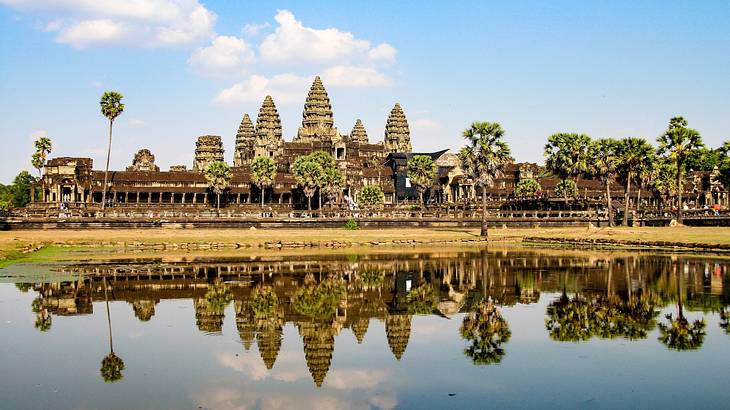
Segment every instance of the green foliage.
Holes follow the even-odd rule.
[[[537,193],[541,191],[542,189],[540,185],[536,180],[527,178],[529,179],[521,179],[515,187],[514,192],[515,197],[522,198],[534,197]]]
[[[696,350],[700,348],[704,341],[706,323],[702,320],[697,320],[691,323],[687,319],[680,315],[676,320],[671,313],[665,316],[669,323],[659,323],[660,335],[658,339],[670,349],[679,351]]]
[[[437,295],[432,285],[428,283],[424,283],[419,286],[413,288],[408,295],[408,313],[414,315],[430,315],[435,309],[437,302]]]
[[[251,297],[251,306],[255,317],[260,318],[266,318],[273,315],[278,307],[279,301],[277,296],[272,287],[258,285],[253,291]]]
[[[229,186],[232,175],[230,167],[224,161],[216,161],[209,164],[205,170],[204,175],[208,183],[209,188],[219,197]],[[218,198],[217,204],[220,208],[220,201]]]
[[[346,290],[341,281],[334,279],[326,279],[320,283],[302,287],[297,290],[292,298],[292,307],[294,311],[298,313],[316,320],[328,321],[332,319],[336,312],[337,308],[346,294]]]
[[[621,140],[618,147],[619,167],[619,171],[623,178],[627,180],[637,178],[639,173],[647,173],[650,168],[653,161],[654,149],[645,139],[641,138],[630,137]]]
[[[324,170],[337,167],[334,158],[328,153],[324,151],[316,151],[306,156],[306,157],[313,162],[318,164]]]
[[[322,175],[320,176],[319,183],[320,188],[325,194],[330,201],[334,201],[342,192],[342,190],[345,185],[345,177],[335,166],[324,169]]]
[[[222,282],[214,282],[208,289],[205,295],[205,299],[208,309],[213,312],[222,313],[230,302],[233,296],[228,286]]]
[[[685,163],[685,170],[688,171],[692,170],[697,171],[712,171],[715,167],[719,167],[721,165],[727,154],[722,151],[722,148],[718,149],[703,148],[693,151],[689,154]]]
[[[676,193],[676,166],[673,161],[666,158],[659,157],[651,170],[651,173],[648,179],[649,183],[648,186],[655,196],[664,200],[665,200]]]
[[[120,101],[124,98],[119,92],[113,91],[106,91],[102,96],[100,101],[101,113],[112,123],[124,110],[124,104]]]
[[[251,178],[254,184],[262,188],[269,187],[274,183],[277,168],[275,162],[272,158],[259,156],[253,160],[250,167],[251,171]]]
[[[563,180],[570,178],[575,179],[588,170],[588,148],[591,143],[591,139],[588,135],[571,133],[558,133],[548,137],[548,142],[545,146],[544,150],[544,154],[546,158],[546,168],[551,172],[558,176]]]
[[[311,198],[314,194],[321,181],[321,177],[323,170],[320,164],[314,161],[308,156],[303,156],[298,158],[297,158],[292,166],[292,173],[297,183],[302,189],[310,202],[309,208],[311,209]]]
[[[499,123],[477,122],[472,123],[470,127],[463,132],[463,136],[468,144],[459,151],[459,158],[464,172],[480,186],[485,188],[493,186],[494,180],[501,177],[506,166],[513,161],[509,147],[503,139],[505,133]]]
[[[365,289],[376,289],[381,287],[384,281],[385,277],[385,272],[381,270],[375,269],[370,269],[362,272],[359,276],[362,282]]]
[[[46,332],[50,330],[52,325],[52,315],[45,313],[40,313],[36,315],[36,319],[34,324],[35,328],[42,332]]]
[[[7,215],[9,212],[11,208],[12,204],[10,201],[4,200],[0,200],[0,216]]]
[[[592,175],[597,177],[604,181],[613,179],[617,174],[619,170],[620,160],[620,142],[611,138],[603,138],[592,142],[589,147],[588,152],[588,172]]]
[[[724,186],[726,190],[730,189],[730,160],[726,159],[722,162],[719,168],[719,174],[716,179]]]
[[[423,155],[416,155],[407,161],[407,173],[412,185],[414,186],[421,196],[434,182],[436,176],[437,168],[431,157]]]
[[[359,228],[358,224],[357,223],[354,219],[351,218],[347,220],[343,227],[346,230],[358,230]]]
[[[364,209],[374,209],[378,208],[383,205],[384,201],[384,195],[383,191],[381,187],[377,185],[367,185],[362,188],[358,194],[358,205]]]
[[[36,150],[32,157],[32,163],[33,167],[37,169],[40,175],[42,169],[46,162],[47,156],[52,150],[52,144],[51,140],[47,137],[41,137],[34,141],[34,146]]]
[[[122,371],[125,369],[125,365],[122,359],[117,356],[112,352],[104,358],[101,363],[100,371],[102,378],[105,382],[115,382],[121,380],[123,377]]]
[[[0,212],[9,204],[13,207],[20,208],[25,206],[30,202],[32,185],[38,180],[26,171],[21,171],[14,179],[12,185],[6,186],[0,186]]]
[[[559,182],[556,186],[554,192],[555,196],[567,198],[570,197],[574,198],[578,195],[577,186],[573,180],[567,179]]]
[[[502,345],[509,341],[511,334],[508,323],[502,316],[491,300],[478,303],[473,310],[464,317],[460,330],[461,337],[470,343],[464,351],[465,355],[470,358],[475,365],[487,365],[500,363],[506,353]]]
[[[726,334],[730,335],[730,310],[723,309],[720,313],[720,322],[719,324]]]

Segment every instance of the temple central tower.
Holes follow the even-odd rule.
[[[338,142],[341,138],[337,130],[334,126],[332,109],[328,95],[319,76],[316,76],[307,96],[304,107],[302,125],[293,141],[299,143],[324,142]]]
[[[254,126],[248,114],[245,113],[236,135],[234,158],[234,166],[239,167],[249,163],[253,159],[255,142],[256,140],[256,134]]]
[[[387,152],[411,152],[412,148],[410,140],[410,132],[407,120],[403,111],[399,103],[396,103],[394,107],[391,111],[387,120],[384,141],[385,148]]]
[[[267,156],[271,157],[278,156],[283,143],[282,138],[282,129],[279,115],[272,97],[267,95],[261,107],[257,118],[256,127],[256,140],[254,150],[254,157],[261,156]]]

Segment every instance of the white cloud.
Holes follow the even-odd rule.
[[[336,86],[359,87],[373,87],[386,86],[391,83],[390,79],[372,67],[363,67],[339,65],[325,69],[322,73],[323,80],[327,85]]]
[[[263,31],[269,29],[271,26],[271,24],[267,22],[261,24],[251,23],[244,25],[242,30],[242,34],[246,36],[255,36],[259,34]]]
[[[410,123],[411,128],[415,129],[426,130],[438,130],[443,129],[443,126],[439,123],[435,121],[430,119],[423,118],[414,120]]]
[[[249,102],[260,103],[264,99],[266,95],[271,95],[274,100],[275,104],[296,102],[300,102],[304,97],[311,82],[311,78],[298,76],[293,74],[279,74],[269,78],[259,75],[253,75],[243,81],[221,91],[214,99],[214,103],[219,104],[226,104],[249,103]]]
[[[286,62],[309,63],[327,63],[358,60],[367,60],[371,51],[377,59],[393,59],[395,54],[395,49],[384,43],[375,48],[371,48],[370,43],[365,40],[356,39],[352,33],[341,31],[335,28],[317,29],[306,27],[288,10],[279,10],[274,18],[278,25],[274,32],[266,36],[260,47],[261,56],[265,61],[277,63]]]
[[[396,53],[396,49],[390,45],[386,43],[381,43],[381,44],[373,48],[368,51],[368,56],[372,61],[381,62],[385,64],[393,64],[395,61]]]
[[[145,125],[145,121],[141,119],[133,117],[130,117],[128,120],[128,124],[134,126],[136,126]]]
[[[191,66],[198,72],[204,75],[216,77],[239,74],[245,72],[246,66],[250,64],[254,61],[255,57],[253,52],[246,42],[242,39],[230,36],[218,36],[213,41],[211,45],[199,48],[194,51],[188,61]]]
[[[194,44],[212,37],[216,16],[196,0],[13,0],[0,0],[1,3],[25,12],[52,13],[57,16],[42,28],[46,31],[57,32],[55,41],[79,48],[122,45],[133,47],[167,47]]]

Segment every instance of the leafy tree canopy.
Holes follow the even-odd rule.
[[[365,209],[373,209],[378,207],[382,205],[384,201],[384,194],[381,187],[376,185],[365,185],[360,191],[358,195],[358,205]]]

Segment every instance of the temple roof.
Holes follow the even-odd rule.
[[[408,123],[403,110],[399,103],[396,103],[390,113],[386,123],[384,142],[387,150],[393,152],[411,152],[410,133]]]
[[[278,140],[280,140],[282,136],[282,130],[280,118],[277,109],[271,96],[267,95],[263,102],[258,115],[256,125],[256,135],[263,138],[272,138]]]
[[[319,76],[316,76],[307,96],[304,107],[303,116],[302,127],[307,128],[317,128],[315,127],[330,128],[333,126],[333,116],[332,109],[328,95]]]
[[[355,124],[352,130],[350,135],[350,139],[354,142],[361,144],[368,144],[368,138],[367,133],[363,124],[361,120],[357,119]]]
[[[248,114],[244,114],[244,115],[236,135],[236,147],[237,149],[247,140],[253,139],[256,135],[253,123]]]

